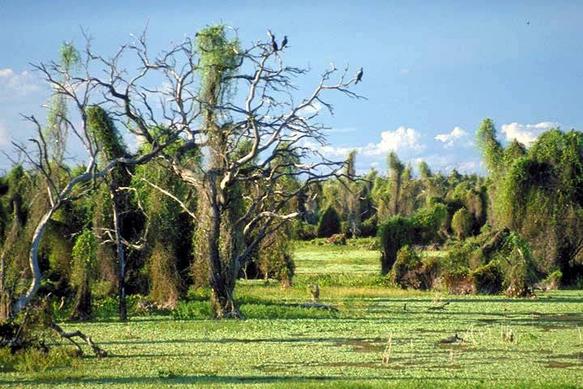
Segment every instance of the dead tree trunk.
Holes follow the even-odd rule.
[[[122,321],[127,321],[127,302],[125,286],[126,270],[126,263],[125,250],[121,235],[122,231],[122,221],[119,214],[118,207],[119,200],[114,192],[112,195],[112,204],[113,202],[112,210],[114,229],[114,235],[118,261],[118,272],[119,270],[118,279],[119,319]]]
[[[219,203],[219,197],[223,197],[217,195],[217,188],[215,182],[211,182],[209,186],[211,202],[210,207],[210,221],[208,237],[210,282],[211,290],[211,303],[215,317],[219,319],[230,318],[241,318],[240,313],[235,303],[233,294],[234,290],[236,273],[234,275],[230,265],[231,259],[222,257],[226,254],[221,246],[222,231],[221,225],[222,223],[221,206]]]
[[[15,302],[11,310],[11,315],[16,315],[28,305],[35,296],[40,287],[42,275],[39,264],[38,257],[41,242],[48,224],[55,211],[60,207],[60,203],[55,203],[43,216],[39,222],[34,232],[29,257],[29,263],[32,274],[32,278],[31,283],[27,291],[19,298]]]

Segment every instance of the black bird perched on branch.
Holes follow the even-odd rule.
[[[363,73],[363,68],[361,67],[356,76],[356,79],[355,84],[356,84],[362,81]]]
[[[285,35],[280,47],[280,50],[283,50],[286,45],[287,45],[288,41],[288,39],[286,35]]]
[[[277,52],[279,50],[278,47],[275,36],[274,35],[270,30],[268,30],[268,34],[271,39],[271,41],[272,47],[274,52]]]

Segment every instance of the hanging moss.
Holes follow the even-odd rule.
[[[93,137],[96,145],[99,147],[103,161],[108,161],[112,159],[126,156],[126,147],[120,134],[115,127],[112,120],[104,109],[98,106],[91,106],[86,109],[87,120],[87,124],[89,132]]]
[[[472,216],[468,210],[464,207],[462,207],[454,214],[452,218],[451,225],[452,230],[458,239],[463,239],[469,236],[471,232],[473,223],[474,221]]]
[[[156,242],[149,259],[149,270],[151,282],[150,289],[150,296],[159,308],[167,309],[171,309],[175,307],[180,296],[179,279],[176,268],[176,256],[171,247],[166,247],[162,242]]]
[[[576,131],[563,132],[557,129],[544,132],[527,150],[515,141],[504,149],[495,141],[495,130],[492,125],[487,131],[481,131],[482,141],[482,150],[492,178],[489,188],[492,211],[490,221],[495,228],[509,228],[519,233],[529,244],[532,249],[532,258],[538,272],[547,274],[558,267],[563,273],[570,276],[562,279],[566,283],[573,282],[583,275],[583,264],[578,258],[583,235],[578,216],[583,206],[583,133]]]
[[[87,320],[91,318],[92,309],[91,305],[92,299],[92,285],[96,264],[96,257],[97,241],[92,231],[86,228],[77,238],[72,252],[73,258],[73,267],[71,273],[71,282],[76,291],[73,308],[70,317],[71,320]]]
[[[287,230],[281,229],[265,237],[261,242],[258,252],[258,266],[262,276],[266,279],[271,278],[279,280],[284,287],[291,286],[293,277],[295,272],[295,265],[292,256],[290,243]]]
[[[144,182],[144,180],[168,191],[179,197],[183,197],[186,191],[182,183],[174,176],[168,173],[165,166],[154,161],[137,168],[132,184],[137,191],[139,201],[148,217],[149,227],[146,249],[143,254],[146,258],[148,274],[150,296],[156,305],[162,308],[173,308],[177,302],[182,292],[184,281],[179,275],[177,253],[180,242],[184,235],[179,222],[181,209],[174,201],[157,189]]]

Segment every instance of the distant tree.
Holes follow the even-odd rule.
[[[419,175],[422,180],[427,180],[431,178],[433,174],[428,164],[424,161],[420,161],[418,165]]]
[[[503,147],[496,138],[496,130],[493,121],[490,119],[484,119],[481,124],[477,132],[477,142],[478,146],[482,151],[483,158],[486,165],[486,167],[493,179],[503,166],[502,162],[503,156]]]
[[[131,182],[131,176],[128,172],[126,167],[118,166],[111,170],[106,177],[107,185],[111,202],[111,228],[105,228],[97,233],[110,237],[105,242],[113,243],[116,249],[118,270],[119,319],[123,321],[127,320],[126,284],[126,270],[127,260],[126,247],[128,240],[123,236],[124,228],[124,223],[129,214],[129,193],[123,189],[129,187]],[[88,130],[94,139],[99,152],[102,165],[112,160],[129,158],[129,154],[119,132],[104,109],[98,106],[91,106],[86,109],[87,123]]]
[[[557,129],[546,131],[527,149],[515,141],[504,149],[496,140],[496,132],[491,122],[485,122],[478,133],[483,156],[490,173],[490,183],[488,188],[493,215],[490,222],[497,228],[509,228],[519,233],[531,246],[537,269],[540,273],[550,273],[558,267],[564,275],[563,282],[567,283],[572,282],[583,274],[583,191],[579,188],[583,188],[583,134],[578,131],[563,132]]]
[[[355,150],[352,150],[349,154],[345,164],[345,174],[346,178],[341,178],[343,186],[343,200],[346,216],[347,228],[349,235],[357,237],[360,233],[361,215],[361,196],[363,188],[363,183],[355,181],[356,175],[355,163],[357,154]]]
[[[473,218],[470,212],[464,207],[462,207],[453,215],[451,223],[451,227],[454,233],[458,239],[463,239],[469,236],[471,232],[473,223]]]
[[[405,165],[400,161],[396,153],[392,151],[389,153],[388,160],[389,173],[390,185],[390,209],[392,215],[398,215],[401,211],[400,207],[403,173],[405,169]]]
[[[341,221],[339,216],[337,212],[333,206],[329,206],[323,213],[320,218],[317,230],[318,237],[329,237],[333,235],[341,232]]]

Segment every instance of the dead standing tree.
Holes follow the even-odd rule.
[[[128,166],[146,163],[157,155],[166,147],[174,142],[176,138],[166,137],[165,141],[160,141],[146,128],[133,129],[132,133],[149,140],[154,146],[142,154],[120,156],[98,163],[99,146],[88,124],[88,108],[95,103],[104,104],[99,90],[100,86],[89,78],[89,71],[97,59],[92,54],[88,46],[73,75],[71,68],[55,62],[34,66],[40,72],[55,94],[63,96],[64,100],[74,107],[71,116],[59,118],[62,122],[84,148],[85,152],[84,170],[78,174],[62,163],[57,163],[50,158],[50,147],[43,133],[43,125],[33,116],[24,117],[35,125],[37,137],[29,140],[34,147],[13,143],[36,175],[42,178],[44,187],[39,190],[46,192],[49,205],[46,211],[38,221],[31,242],[29,260],[31,278],[29,287],[18,296],[13,296],[10,315],[14,316],[29,306],[36,296],[41,284],[42,274],[39,264],[39,251],[45,231],[55,212],[68,202],[74,201],[95,188],[97,182],[121,166]],[[174,136],[179,136],[180,132],[176,132]]]
[[[325,92],[337,92],[356,99],[361,97],[349,89],[357,79],[333,67],[322,74],[320,82],[309,96],[295,103],[293,79],[307,71],[283,65],[283,52],[269,41],[256,43],[247,49],[241,49],[237,39],[229,39],[225,26],[214,26],[208,28],[152,58],[143,35],[135,43],[123,46],[111,61],[92,54],[105,67],[104,76],[89,76],[84,82],[101,87],[111,114],[122,118],[128,129],[148,134],[148,128],[156,128],[163,138],[180,138],[176,145],[162,154],[169,167],[198,194],[196,212],[191,211],[177,196],[167,193],[195,218],[199,236],[203,237],[198,248],[208,261],[213,310],[217,318],[240,317],[233,294],[240,266],[266,235],[279,228],[287,221],[297,216],[297,212],[290,212],[290,202],[309,185],[340,174],[344,163],[326,160],[316,149],[325,143],[324,126],[314,123],[319,114],[318,106],[332,111],[332,106],[323,99]],[[134,77],[120,64],[129,56],[137,57],[141,65]],[[282,183],[291,178],[301,178],[301,184],[291,189]],[[142,141],[158,147],[159,139],[142,135]],[[152,86],[153,78],[163,87]],[[203,158],[187,157],[194,154]]]

